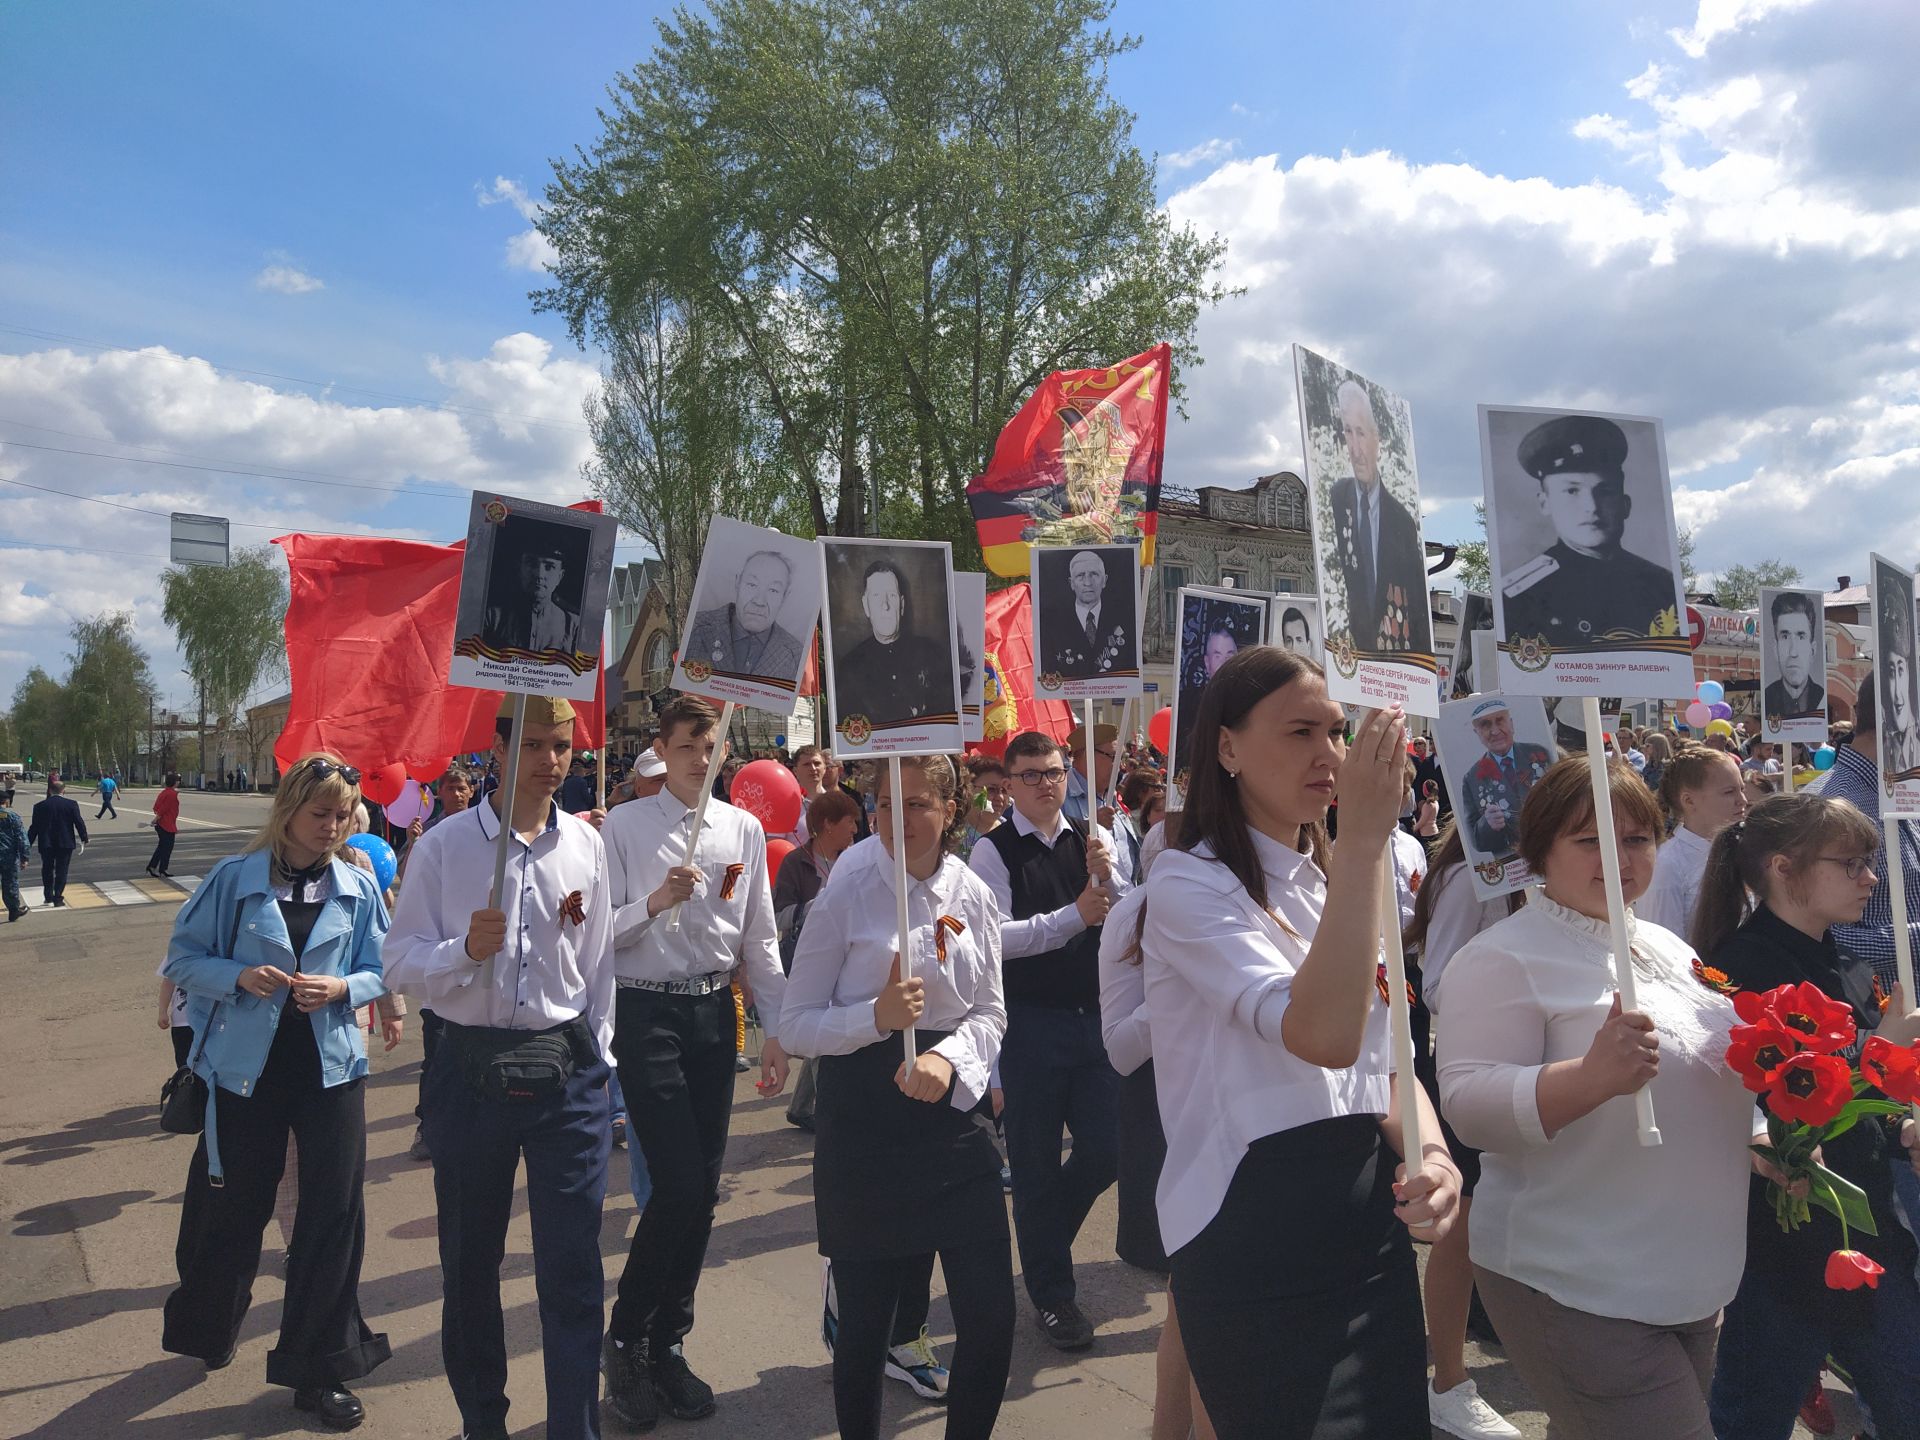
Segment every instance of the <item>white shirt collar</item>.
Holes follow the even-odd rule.
[[[1028,820],[1017,806],[1012,809],[1010,819],[1017,833],[1024,835],[1036,835],[1051,848],[1068,825],[1064,811],[1056,815],[1054,826],[1050,832],[1044,832],[1037,826]]]
[[[470,807],[479,813],[481,833],[490,841],[498,838],[500,828],[499,817],[489,800],[484,799]],[[556,802],[550,798],[547,819],[542,833],[550,833],[558,828],[558,807]]]

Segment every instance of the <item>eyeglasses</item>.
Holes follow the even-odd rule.
[[[1067,772],[1062,768],[1055,767],[1043,770],[1033,769],[1016,772],[1010,777],[1031,788],[1039,788],[1042,784],[1056,785],[1064,782]]]
[[[317,779],[323,781],[336,774],[347,784],[356,787],[361,783],[362,772],[354,767],[316,758],[304,762],[305,768]]]
[[[1862,874],[1868,871],[1871,863],[1870,857],[1846,857],[1818,856],[1818,860],[1840,866],[1849,880],[1858,880]]]

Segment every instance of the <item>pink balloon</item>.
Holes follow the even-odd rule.
[[[805,797],[796,778],[786,766],[772,760],[757,760],[746,765],[736,774],[728,793],[733,804],[755,816],[769,835],[782,835],[797,828],[804,807]]]
[[[1712,717],[1709,705],[1697,700],[1690,703],[1685,709],[1685,718],[1689,726],[1697,728],[1705,726]]]

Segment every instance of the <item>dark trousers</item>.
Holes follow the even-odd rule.
[[[9,859],[0,863],[0,898],[10,919],[24,912],[27,908],[21,896],[19,884],[19,867],[16,861]]]
[[[164,872],[169,868],[176,839],[176,832],[157,829],[155,850],[146,867],[149,871]]]
[[[70,848],[65,850],[42,850],[42,875],[44,898],[48,903],[63,898],[70,864],[74,851]]]
[[[187,1063],[192,1051],[195,1030],[190,1026],[171,1026],[169,1031],[175,1060],[176,1068]]]
[[[110,793],[102,796],[102,802],[100,810],[96,815],[96,820],[108,815],[117,818],[117,812],[114,808],[114,798]]]
[[[736,1014],[731,991],[725,988],[699,998],[623,988],[617,992],[615,1046],[628,1113],[629,1143],[640,1145],[653,1186],[634,1232],[611,1318],[610,1333],[623,1343],[649,1342],[656,1353],[681,1342],[693,1326],[695,1293],[710,1238],[733,1101]]]
[[[607,1066],[600,1061],[576,1070],[559,1094],[545,1102],[493,1102],[476,1093],[461,1075],[453,1046],[442,1042],[428,1071],[424,1123],[433,1163],[443,1287],[442,1346],[444,1367],[466,1430],[505,1425],[507,1362],[500,1280],[518,1167],[524,1155],[547,1400],[547,1435],[553,1440],[598,1440],[599,1426],[599,1344],[602,1326],[604,1278],[599,1239],[610,1139],[606,1103]]]
[[[1786,1440],[1793,1430],[1797,1411],[1829,1354],[1847,1370],[1856,1392],[1871,1411],[1879,1440],[1913,1440],[1920,1435],[1920,1370],[1914,1366],[1920,1351],[1920,1291],[1910,1270],[1890,1266],[1874,1289],[1842,1294],[1807,1289],[1806,1283],[1749,1269],[1724,1316],[1710,1394],[1710,1410],[1714,1433],[1735,1440]]]
[[[365,1241],[363,1186],[365,1151],[364,1087],[360,1080],[324,1087],[311,1019],[290,1006],[283,1014],[265,1065],[250,1097],[216,1088],[213,1092],[226,1183],[210,1186],[204,1135],[191,1162],[176,1250],[180,1286],[167,1298],[162,1346],[167,1351],[214,1361],[231,1351],[250,1305],[265,1226],[271,1220],[291,1131],[300,1160],[296,1218],[287,1260],[286,1288],[279,1344],[268,1356],[267,1381],[294,1388],[310,1388],[364,1376],[389,1357],[387,1337],[370,1331],[360,1313],[357,1292]]]
[[[946,1440],[984,1440],[993,1430],[1008,1380],[1015,1323],[1010,1249],[1002,1238],[939,1251],[956,1331],[947,1397]],[[899,1332],[898,1313],[917,1299],[923,1316],[933,1254],[885,1259],[836,1259],[832,1264],[839,1323],[833,1354],[833,1384],[836,1415],[842,1440],[872,1440],[880,1435],[885,1354]]]
[[[419,1013],[421,1023],[420,1030],[423,1049],[423,1058],[419,1084],[418,1097],[414,1113],[417,1120],[423,1120],[428,1091],[428,1086],[435,1056],[445,1027],[441,1018],[430,1009],[422,1007]]]
[[[1094,1202],[1116,1180],[1120,1079],[1105,1054],[1097,1005],[1072,1010],[1017,1003],[1008,1004],[1008,1024],[999,1061],[1006,1102],[1003,1118],[1009,1161],[1014,1176],[1013,1217],[1026,1290],[1037,1309],[1052,1309],[1075,1298],[1071,1247]],[[1074,1140],[1070,1158],[1061,1162],[1062,1137],[1069,1132]]]

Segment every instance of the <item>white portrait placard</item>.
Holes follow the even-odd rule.
[[[1031,547],[1031,565],[1035,697],[1041,700],[1127,699],[1142,694],[1139,548],[1131,544],[1091,544],[1078,546]]]
[[[730,701],[781,714],[793,713],[822,603],[821,572],[813,542],[723,516],[714,516],[709,525],[686,635],[681,643],[671,682],[674,688],[722,702]]]
[[[832,751],[840,759],[860,759],[899,754],[952,754],[963,748],[954,574],[948,542],[866,538],[833,538],[817,541],[824,580],[823,651]]]
[[[1765,587],[1760,590],[1758,611],[1761,669],[1761,738],[1768,743],[1821,745],[1828,739],[1828,723],[1824,592],[1818,589]]]
[[[1519,814],[1527,793],[1553,763],[1558,752],[1541,697],[1493,693],[1474,695],[1442,705],[1434,735],[1476,894],[1482,900],[1498,898],[1533,883],[1534,877],[1517,851]]]

